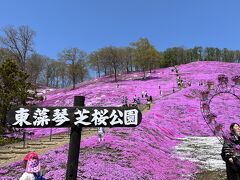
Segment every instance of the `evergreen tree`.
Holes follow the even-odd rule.
[[[0,119],[0,128],[3,134],[3,129],[7,128],[6,127],[6,116],[8,111],[15,106],[22,105],[27,105],[27,102],[29,98],[35,99],[36,97],[36,92],[33,88],[32,86],[27,80],[29,76],[28,74],[21,70],[19,66],[17,65],[16,61],[10,60],[6,60],[0,67]]]

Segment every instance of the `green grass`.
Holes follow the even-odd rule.
[[[0,146],[7,145],[5,144],[10,144],[22,141],[22,139],[12,138],[13,137],[9,138],[5,137],[0,137]]]

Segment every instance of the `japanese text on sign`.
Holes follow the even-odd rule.
[[[123,109],[119,108],[65,108],[61,107],[57,108],[51,107],[48,108],[44,107],[37,107],[33,108],[21,107],[14,110],[14,122],[12,119],[11,123],[13,126],[22,127],[67,127],[73,125],[82,127],[86,126],[93,127],[93,126],[110,127],[136,126],[140,123],[141,118],[141,114],[139,110],[135,108],[127,108]]]

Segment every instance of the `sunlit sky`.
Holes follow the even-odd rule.
[[[239,21],[240,13],[240,0],[20,0],[2,0],[0,3],[1,7],[0,14],[0,27],[12,25],[16,27],[22,25],[27,25],[37,32],[34,40],[36,51],[41,54],[46,55],[52,58],[57,58],[58,53],[65,48],[77,47],[88,52],[110,45],[117,46],[126,46],[142,37],[148,38],[153,45],[160,51],[164,50],[169,47],[180,46],[190,48],[196,45],[207,46],[213,46],[221,48],[225,47],[231,49],[240,49],[240,25]]]

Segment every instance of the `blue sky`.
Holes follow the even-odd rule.
[[[76,47],[89,52],[108,45],[119,46],[126,46],[142,37],[147,37],[150,41],[157,49],[162,51],[169,47],[177,46],[192,47],[196,45],[207,46],[213,46],[221,48],[225,47],[231,49],[240,49],[240,25],[239,21],[240,13],[240,0],[20,0],[1,0],[0,23],[1,28],[8,25],[18,26],[21,25],[27,25],[36,31],[35,48],[38,53],[48,56],[52,58],[57,58],[57,54],[65,48]]]

